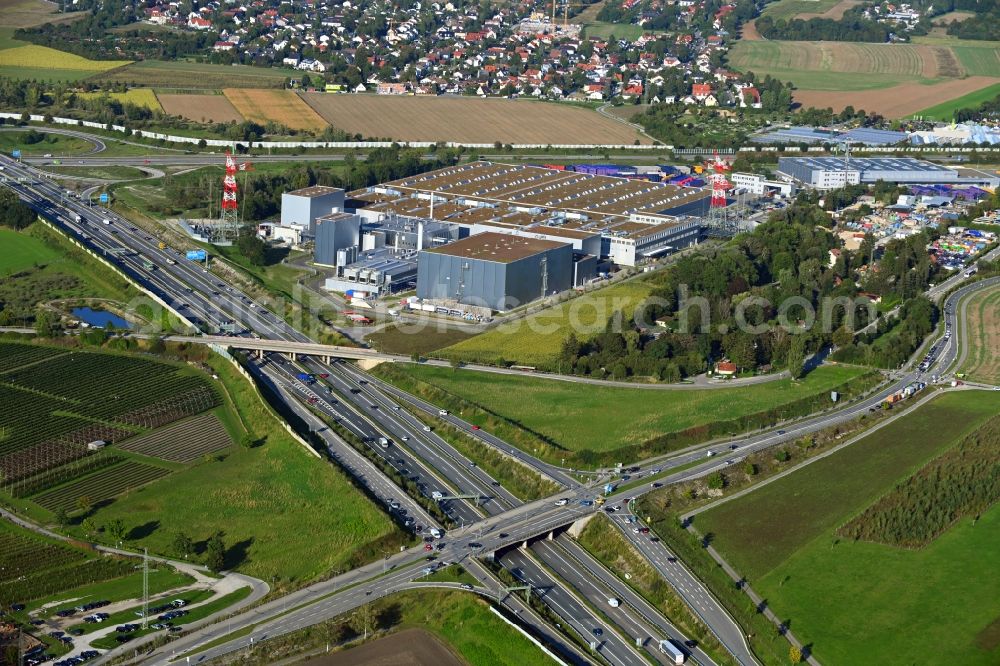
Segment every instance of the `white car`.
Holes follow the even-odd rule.
[[[431,427],[426,425],[423,426],[423,431],[428,432],[432,431],[431,430]]]
[[[568,499],[564,498],[560,499],[555,502],[555,506],[560,506],[558,507],[564,506],[568,503]]]

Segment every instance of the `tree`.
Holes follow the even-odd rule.
[[[35,316],[35,327],[36,333],[39,337],[48,338],[53,337],[57,329],[57,323],[54,313],[40,307]]]
[[[65,507],[59,506],[55,512],[55,520],[59,525],[64,526],[69,523],[69,517]]]
[[[93,503],[90,497],[86,495],[78,497],[76,504],[77,508],[81,511],[85,513],[89,512],[93,505]]]
[[[744,472],[749,476],[754,476],[758,473],[757,467],[754,463],[750,462],[746,462],[744,466]]]
[[[853,343],[853,332],[844,326],[842,326],[835,331],[832,336],[832,341],[835,346],[839,348],[843,348],[848,346]]]
[[[720,472],[716,472],[708,477],[707,484],[709,488],[714,490],[718,490],[722,489],[725,485],[725,479]]]
[[[151,339],[149,345],[149,352],[155,354],[163,354],[166,350],[166,346],[164,340],[158,336]]]
[[[96,531],[96,526],[94,522],[91,518],[85,518],[81,523],[81,527],[86,535],[89,536]]]
[[[175,536],[172,544],[173,550],[186,559],[194,552],[193,541],[183,532],[178,532]]]
[[[211,570],[217,572],[222,570],[225,565],[225,546],[221,532],[216,532],[209,539],[206,546],[205,563]]]
[[[801,649],[798,646],[792,645],[789,648],[789,659],[791,663],[796,664],[800,663],[803,657]]]
[[[126,532],[126,526],[120,519],[116,519],[105,525],[105,531],[111,536],[114,541],[119,542],[123,540]]]
[[[5,187],[0,187],[0,226],[6,227],[16,230],[24,229],[34,222],[37,216],[33,210],[25,204],[21,202],[17,195],[11,190]]]
[[[237,242],[237,247],[239,251],[251,264],[259,266],[266,264],[266,245],[264,241],[251,231],[242,232]]]
[[[791,338],[790,346],[787,357],[787,364],[789,372],[794,380],[802,377],[804,371],[805,349],[805,341],[802,335],[796,335]]]

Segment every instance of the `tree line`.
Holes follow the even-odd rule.
[[[843,18],[839,20],[815,17],[807,20],[799,19],[776,19],[768,15],[763,15],[757,19],[755,24],[760,34],[768,39],[796,41],[824,41],[885,43],[889,40],[890,31],[885,25],[862,17],[859,10],[853,9],[845,13]]]

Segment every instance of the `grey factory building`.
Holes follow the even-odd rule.
[[[573,248],[568,243],[489,232],[484,232],[443,246],[421,251],[418,260],[417,294],[418,298],[447,301],[505,311],[543,296],[557,293],[571,288],[573,280]]]
[[[315,235],[316,219],[334,212],[340,212],[344,211],[345,193],[343,189],[324,186],[312,186],[282,194],[280,220],[282,226],[298,225],[308,229],[309,235]]]
[[[868,158],[824,157],[781,157],[778,161],[778,172],[808,187],[824,190],[838,188],[851,184],[870,184],[879,181],[902,184],[925,184],[988,185],[992,179],[989,174],[971,169],[953,169],[930,162],[913,158],[882,157]]]

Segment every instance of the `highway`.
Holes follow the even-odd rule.
[[[268,355],[251,365],[257,377],[275,387],[293,409],[327,445],[328,452],[363,484],[368,492],[388,503],[396,500],[407,512],[389,508],[404,525],[408,514],[426,528],[434,520],[359,453],[332,433],[317,413],[336,420],[364,441],[375,442],[378,436],[390,437],[397,452],[393,466],[419,476],[423,494],[437,490],[488,497],[482,505],[458,500],[447,503],[453,519],[467,526],[451,532],[440,545],[439,558],[467,562],[472,555],[501,551],[500,561],[520,571],[524,577],[546,583],[553,608],[568,625],[591,633],[598,620],[531,558],[511,547],[595,511],[593,504],[581,505],[578,500],[592,500],[596,493],[565,473],[514,449],[518,459],[566,485],[567,506],[554,507],[549,499],[524,505],[434,434],[425,432],[419,420],[398,405],[393,397],[426,412],[434,407],[421,404],[341,363],[321,364],[316,358],[302,359],[300,366],[329,376],[317,390],[295,379],[292,368]],[[225,325],[244,326],[269,339],[309,343],[308,339],[261,306],[193,262],[185,260],[113,213],[88,207],[68,197],[56,186],[4,157],[5,176],[29,180],[11,185],[39,212],[84,243],[102,253],[138,283],[159,296],[195,326],[212,332]],[[659,481],[617,494],[635,496],[648,492],[658,485],[691,479],[728,466],[750,451],[766,448],[856,416],[877,405],[887,395],[914,380],[915,372],[900,372],[891,385],[850,406],[789,425],[787,429],[735,440],[709,457],[704,447],[672,457],[654,471],[667,474]],[[597,652],[610,663],[643,663],[646,658],[608,626]],[[703,606],[706,622],[730,650],[740,651],[733,641],[724,638],[732,621],[710,596],[692,593],[685,599]],[[299,624],[286,624],[282,627],[301,626],[337,615],[337,610],[358,600],[334,595],[323,609],[294,616]],[[366,584],[371,592],[385,592],[420,576],[420,567]],[[504,449],[503,441],[479,430],[472,434],[465,422],[451,417],[448,421],[489,445]],[[556,570],[560,554],[546,545],[531,547],[550,569]],[[619,621],[633,632],[652,633],[648,625],[622,611]],[[597,594],[603,583],[591,573],[576,588]],[[423,557],[422,545],[397,557]],[[645,551],[654,563],[663,555],[652,548]],[[701,462],[690,468],[669,475],[671,468]],[[693,576],[683,587],[703,589]],[[255,611],[254,623],[267,620]],[[667,567],[660,571],[673,584]],[[754,663],[752,658],[738,657],[742,663]],[[234,648],[232,641],[215,649]],[[143,263],[148,260],[156,267],[151,271]],[[562,646],[564,652],[573,654],[573,647]]]

